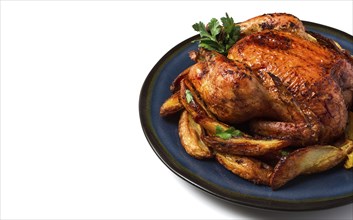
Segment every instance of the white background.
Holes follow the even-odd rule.
[[[288,213],[260,210],[236,206],[215,198],[192,186],[175,175],[158,159],[145,138],[140,125],[138,110],[139,93],[145,78],[154,65],[167,51],[180,42],[195,34],[190,25],[198,21],[208,21],[211,17],[221,18],[226,11],[238,22],[260,14],[274,12],[292,13],[301,19],[331,26],[352,34],[352,1],[250,1],[246,2],[220,1],[171,2],[127,1],[49,1],[1,1],[1,219],[162,219],[306,219],[352,219],[352,205],[321,211]]]

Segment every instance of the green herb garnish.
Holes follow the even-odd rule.
[[[221,126],[217,125],[216,128],[216,136],[217,136],[225,140],[227,140],[233,137],[237,137],[242,136],[242,132],[238,130],[237,130],[233,127],[227,128],[229,129],[224,130]]]
[[[291,153],[290,152],[283,150],[280,151],[282,157],[283,156],[287,156]]]
[[[193,97],[191,91],[187,89],[186,88],[185,92],[187,103],[189,103],[193,101]]]
[[[229,52],[228,51],[236,42],[240,37],[240,27],[234,24],[233,18],[228,16],[227,12],[225,17],[221,17],[222,27],[217,19],[213,18],[211,20],[207,25],[207,28],[203,22],[196,23],[192,26],[195,31],[199,32],[201,38],[194,41],[199,42],[199,46],[208,50],[213,50],[225,55]]]

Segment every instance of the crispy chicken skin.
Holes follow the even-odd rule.
[[[190,55],[197,63],[191,67],[188,78],[194,86],[200,95],[203,101],[207,104],[207,108],[220,120],[229,123],[239,123],[247,121],[252,118],[262,116],[264,112],[268,112],[270,107],[266,95],[267,91],[256,78],[255,79],[252,75],[251,69],[246,65],[236,61],[231,61],[224,56],[215,52],[210,52],[205,50],[201,50],[197,53],[193,51]]]
[[[241,32],[243,36],[245,36],[262,31],[267,30],[273,30],[288,31],[294,33],[301,36],[305,38],[310,38],[305,31],[305,28],[302,22],[296,17],[290,14],[282,13],[272,13],[270,14],[266,14],[254,17],[243,22],[237,23],[240,27]]]
[[[291,118],[292,113],[286,114],[277,111],[279,116],[275,121],[289,122],[298,124],[302,123],[315,128],[314,137],[322,142],[327,142],[342,134],[345,128],[347,121],[347,113],[346,102],[344,96],[344,91],[350,92],[352,88],[352,81],[353,69],[348,58],[347,60],[344,54],[333,50],[317,42],[310,41],[290,32],[278,31],[271,30],[259,32],[248,36],[242,39],[231,48],[228,54],[228,58],[246,64],[252,69],[253,73],[266,82],[271,74],[275,76],[279,84],[284,86],[303,113],[304,118]],[[254,131],[263,135],[278,136],[285,136],[281,133],[283,123],[268,122],[264,123],[257,122],[253,124]],[[349,103],[349,98],[345,97]]]

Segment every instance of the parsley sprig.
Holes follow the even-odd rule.
[[[242,136],[242,132],[238,130],[237,130],[233,127],[231,127],[227,129],[223,129],[221,126],[217,125],[216,128],[216,133],[215,135],[225,140],[227,140],[233,137],[237,137]]]
[[[240,27],[234,24],[233,18],[228,16],[227,12],[225,17],[221,17],[222,26],[216,18],[212,18],[210,22],[206,25],[202,22],[196,23],[192,26],[195,31],[199,32],[200,36],[200,39],[194,41],[199,42],[199,46],[208,50],[213,50],[218,52],[224,55],[226,55],[231,46],[235,44],[240,37]]]
[[[187,89],[186,88],[185,92],[187,103],[189,103],[193,101],[193,97],[191,91]]]

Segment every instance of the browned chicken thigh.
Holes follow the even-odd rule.
[[[206,104],[208,109],[220,120],[231,124],[244,122],[256,117],[271,114],[270,105],[266,89],[263,86],[253,75],[251,69],[246,65],[236,61],[231,61],[221,54],[204,50],[199,50],[199,52],[192,53],[191,56],[197,63],[191,67],[188,76],[189,79]]]

